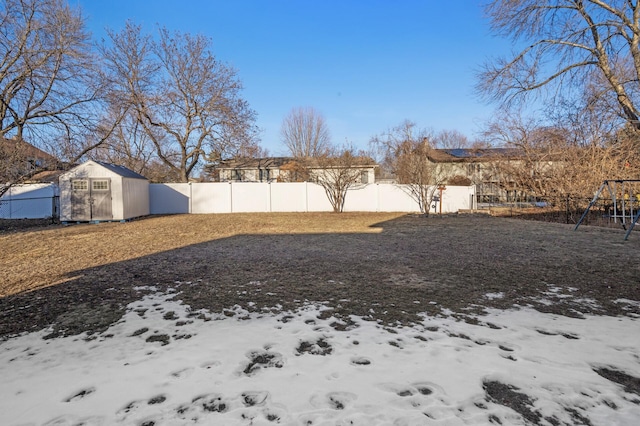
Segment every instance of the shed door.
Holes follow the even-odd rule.
[[[91,220],[112,220],[112,203],[110,179],[91,179]]]
[[[71,219],[79,221],[89,221],[91,218],[90,193],[89,188],[89,179],[73,179],[71,182]]]
[[[102,220],[112,220],[112,207],[110,179],[71,179],[71,220],[79,221]]]

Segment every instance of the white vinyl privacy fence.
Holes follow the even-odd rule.
[[[57,185],[50,183],[36,184],[13,185],[0,198],[0,219],[31,219],[57,217],[59,210],[59,193]]]
[[[149,214],[218,213],[261,212],[329,212],[333,209],[322,186],[312,183],[257,183],[238,182],[234,183],[190,183],[149,184]],[[58,217],[60,211],[58,186],[54,184],[13,185],[0,199],[0,219],[13,219]],[[348,191],[344,211],[381,212],[419,212],[419,205],[411,197],[406,186],[390,184],[370,184],[359,186]],[[475,186],[447,186],[442,195],[442,205],[433,202],[431,213],[448,213],[475,208]]]
[[[316,212],[333,211],[322,186],[312,183],[258,183],[236,182],[234,183],[197,183],[153,184],[149,185],[150,214],[261,212]],[[348,190],[344,211],[391,212],[419,212],[419,205],[411,197],[406,186],[391,184],[367,184]],[[474,208],[475,190],[473,186],[448,186],[443,190],[441,205],[434,203],[431,212],[449,213]]]

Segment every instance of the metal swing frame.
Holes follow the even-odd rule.
[[[578,222],[575,227],[574,231],[578,229],[578,228],[585,218],[593,205],[597,202],[602,192],[605,188],[608,190],[612,200],[613,206],[613,214],[612,216],[615,222],[620,218],[623,228],[627,231],[623,240],[627,241],[635,225],[640,218],[640,206],[634,214],[633,207],[633,202],[630,198],[627,202],[623,196],[621,200],[618,200],[616,194],[619,184],[624,188],[624,183],[640,183],[640,179],[629,179],[623,180],[617,179],[615,180],[604,180],[602,184],[596,193]],[[626,214],[627,203],[629,203],[630,209],[629,208],[630,215]],[[628,217],[631,220],[628,228],[626,226]],[[618,206],[620,206],[622,214],[618,214]]]

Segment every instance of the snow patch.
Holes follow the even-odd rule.
[[[102,333],[113,337],[88,341],[84,335],[43,340],[46,330],[15,337],[0,343],[0,424],[101,425],[217,424],[234,425],[267,424],[343,424],[366,425],[409,424],[459,425],[522,424],[537,418],[541,424],[577,425],[587,419],[593,424],[635,425],[640,417],[640,391],[630,384],[640,376],[640,342],[636,337],[640,320],[627,317],[585,316],[581,319],[543,313],[530,309],[504,311],[489,309],[473,323],[446,316],[424,317],[420,325],[387,327],[353,316],[346,323],[333,317],[329,308],[309,304],[296,312],[250,313],[237,306],[222,313],[194,312],[172,295],[154,292],[129,305],[123,320]]]

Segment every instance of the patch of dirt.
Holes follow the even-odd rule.
[[[59,225],[58,219],[48,218],[46,219],[0,219],[0,234],[32,230],[34,228],[41,228]]]
[[[635,377],[616,369],[603,367],[598,368],[594,368],[593,371],[606,379],[619,384],[623,386],[624,390],[629,393],[633,393],[640,397],[640,378]],[[640,404],[640,400],[636,400],[638,404]]]
[[[533,424],[539,425],[543,415],[533,408],[533,400],[527,395],[518,391],[519,389],[513,386],[502,383],[498,381],[487,381],[483,383],[483,388],[486,392],[487,398],[490,401],[510,408],[521,415],[524,419]]]
[[[282,368],[284,364],[283,365],[282,355],[278,353],[274,352],[266,351],[255,351],[248,355],[250,362],[246,366],[242,372],[246,375],[251,375],[255,373],[259,370],[265,368]]]
[[[420,320],[422,313],[433,315],[445,312],[466,316],[480,314],[487,308],[507,309],[516,306],[531,306],[537,310],[580,318],[585,314],[640,316],[637,287],[640,278],[640,231],[623,242],[624,230],[583,226],[574,232],[571,225],[529,221],[480,215],[421,216],[389,213],[283,213],[155,216],[132,222],[58,226],[0,234],[0,273],[0,337],[51,327],[55,335],[102,331],[122,316],[127,305],[154,291],[173,291],[174,299],[190,305],[192,312],[233,313],[239,308],[251,312],[293,311],[307,303],[323,304],[328,315],[336,318],[335,327],[348,330],[352,314],[385,325],[408,324]]]
[[[323,338],[318,338],[315,342],[311,341],[301,341],[299,345],[296,350],[298,355],[306,354],[319,355],[323,356],[331,354],[333,350],[332,346]]]

